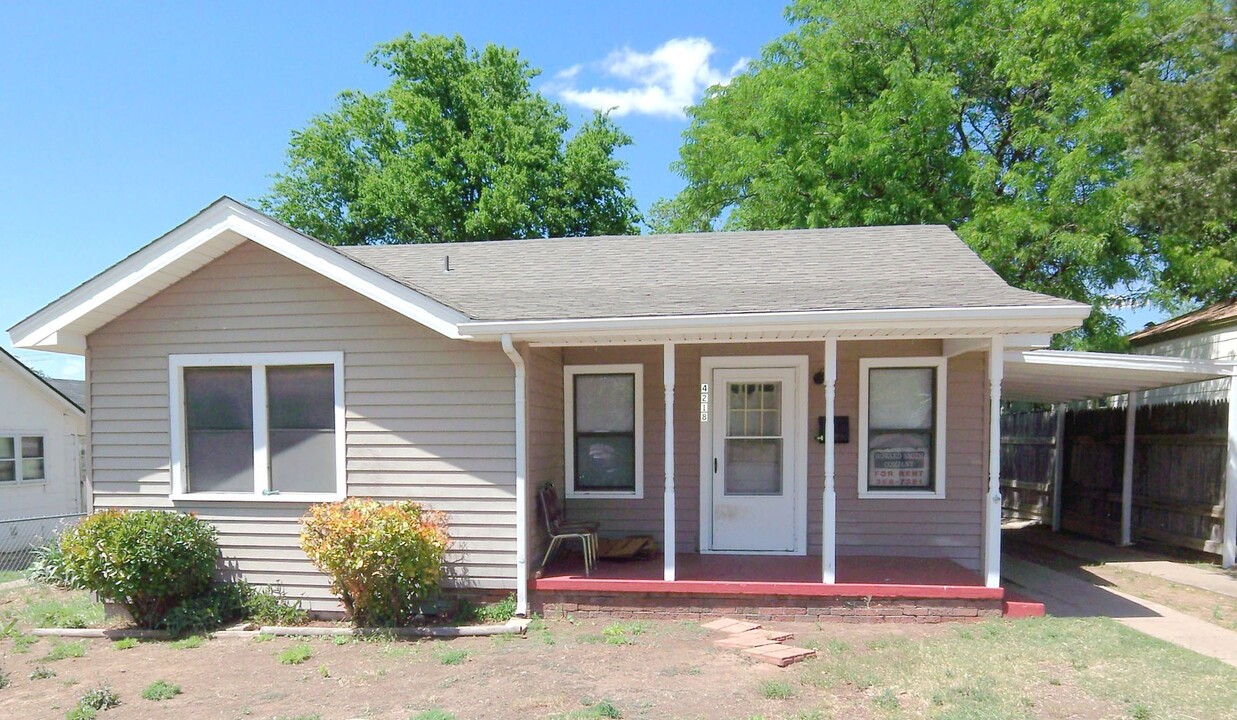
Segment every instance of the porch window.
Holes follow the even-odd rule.
[[[0,483],[37,482],[45,480],[45,460],[44,437],[40,435],[0,435]]]
[[[861,377],[859,497],[896,497],[941,498],[945,496],[945,386],[946,364],[944,358],[875,358],[861,360]]]
[[[643,405],[642,400],[643,374],[641,365],[567,366],[564,373],[564,410],[566,485],[568,497],[610,497],[641,498],[643,490],[642,476],[643,454],[642,421]]]
[[[320,501],[345,495],[343,460],[342,353],[278,353],[177,356],[172,356],[173,468],[173,496],[189,499],[216,499]]]

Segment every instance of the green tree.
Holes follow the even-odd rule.
[[[1167,304],[1179,300],[1208,303],[1237,297],[1237,44],[1237,28],[1230,3],[1215,3],[1189,20],[1164,40],[1172,52],[1168,62],[1148,63],[1123,97],[1125,127],[1133,149],[1134,170],[1121,187],[1128,195],[1131,222],[1157,258],[1158,288]]]
[[[510,49],[489,45],[479,52],[468,47],[461,37],[407,36],[376,46],[368,61],[390,73],[391,86],[372,95],[353,90],[342,93],[334,110],[313,118],[307,127],[293,133],[284,172],[276,175],[270,193],[260,201],[263,209],[306,233],[335,245],[465,241],[532,237],[635,233],[640,219],[616,151],[632,142],[607,116],[597,114],[569,135],[570,125],[563,109],[532,90],[530,83],[539,73]]]
[[[1179,22],[1185,4],[1144,3],[1139,0],[911,0],[887,4],[859,0],[799,0],[786,11],[793,30],[765,48],[760,59],[727,86],[712,88],[694,109],[676,168],[688,182],[682,193],[652,208],[652,223],[660,229],[781,228],[913,223],[947,223],[1011,284],[1093,304],[1096,309],[1076,345],[1111,345],[1119,339],[1119,324],[1102,309],[1113,290],[1138,285],[1149,273],[1144,245],[1124,221],[1117,184],[1130,170],[1118,101],[1130,76],[1160,56],[1160,37]]]

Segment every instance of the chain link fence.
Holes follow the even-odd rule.
[[[23,578],[34,557],[34,551],[55,539],[66,529],[76,524],[85,515],[79,513],[4,520],[0,520],[0,584]]]

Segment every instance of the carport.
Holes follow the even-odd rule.
[[[1131,544],[1136,416],[1139,393],[1148,390],[1234,376],[1234,363],[1221,363],[1170,357],[1045,350],[1024,350],[1005,353],[1001,398],[1007,401],[1022,401],[1057,405],[1077,401],[1122,396],[1126,397],[1126,426],[1122,472],[1121,525],[1121,544]],[[1233,567],[1237,556],[1237,382],[1231,382],[1228,397],[1227,451],[1225,475],[1222,561],[1225,568]],[[1053,529],[1060,527],[1060,496],[1062,463],[1058,453],[1053,486]],[[1058,448],[1064,431],[1064,413],[1058,412]]]

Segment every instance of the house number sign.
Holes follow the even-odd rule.
[[[702,423],[709,421],[709,383],[701,383],[700,419]]]

